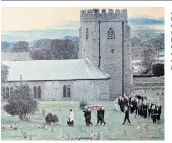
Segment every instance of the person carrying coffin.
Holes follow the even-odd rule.
[[[94,125],[93,124],[91,121],[91,110],[88,108],[86,106],[84,112],[83,110],[85,119],[86,126]]]

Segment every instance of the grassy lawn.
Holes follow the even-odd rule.
[[[156,124],[153,124],[151,119],[145,119],[138,117],[135,118],[134,115],[130,115],[130,120],[132,124],[131,126],[126,125],[122,126],[122,124],[124,117],[124,113],[119,112],[114,110],[114,105],[112,101],[100,102],[102,101],[92,101],[87,103],[91,104],[102,105],[105,107],[105,120],[107,124],[104,126],[96,126],[96,122],[97,120],[96,115],[97,115],[96,111],[92,111],[92,118],[93,126],[89,127],[86,127],[82,110],[79,109],[79,102],[75,101],[39,101],[39,110],[32,116],[30,121],[26,122],[27,121],[22,121],[17,117],[12,117],[6,113],[1,109],[1,123],[6,126],[12,124],[16,123],[22,125],[22,132],[26,132],[27,134],[32,136],[32,140],[62,140],[62,138],[60,139],[60,135],[65,138],[69,132],[70,138],[79,137],[89,137],[93,131],[101,134],[101,139],[104,140],[145,140],[164,140],[164,106],[163,101],[159,101],[156,95],[156,90],[148,92],[149,99],[155,102],[160,102],[163,107],[162,109],[161,122]],[[59,119],[59,123],[53,127],[53,133],[51,126],[48,126],[47,130],[36,127],[39,125],[43,126],[44,121],[45,122],[44,118],[41,113],[42,109],[44,109],[46,113],[50,112],[58,115]],[[6,128],[1,130],[1,140],[30,140],[29,136],[25,139],[20,135],[22,134],[20,129],[16,130]],[[66,123],[67,121],[69,110],[71,107],[74,111],[75,115],[75,127],[68,127]],[[148,130],[146,132],[144,126],[146,122],[148,126]],[[126,135],[125,135],[124,131],[126,129]],[[3,105],[6,103],[2,103],[2,107]]]

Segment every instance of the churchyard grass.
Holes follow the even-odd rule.
[[[68,140],[68,138],[72,139],[82,137],[90,137],[92,133],[100,133],[101,135],[100,139],[103,140],[164,140],[164,101],[160,101],[156,94],[156,93],[161,91],[155,90],[151,90],[153,91],[148,91],[148,98],[152,101],[156,102],[161,103],[162,107],[162,112],[161,119],[160,123],[153,124],[151,119],[145,119],[138,117],[133,116],[135,115],[130,115],[131,126],[127,125],[128,124],[121,126],[124,118],[124,113],[118,111],[114,111],[114,105],[113,101],[92,101],[87,103],[94,105],[103,105],[105,108],[105,120],[107,124],[104,126],[96,126],[97,117],[96,119],[97,112],[95,111],[92,112],[92,118],[93,126],[89,127],[85,127],[85,120],[83,115],[83,111],[79,107],[79,102],[75,101],[39,101],[39,110],[32,116],[31,116],[29,121],[22,121],[17,117],[12,117],[2,110],[1,111],[1,127],[5,125],[5,129],[1,129],[1,139],[4,140],[63,140]],[[59,118],[59,122],[53,126],[53,131],[50,124],[46,130],[41,128],[45,122],[45,120],[42,114],[42,110],[45,110],[45,115],[50,112],[53,114],[57,114]],[[74,127],[68,127],[66,122],[68,117],[69,110],[71,107],[74,111],[75,115],[75,123]],[[22,126],[22,130],[18,128],[18,130],[11,129],[8,127],[6,127],[15,123]],[[28,138],[23,138],[23,132],[26,132]],[[1,107],[6,103],[2,102]],[[147,124],[147,130],[145,129]],[[67,137],[69,132],[69,137]]]

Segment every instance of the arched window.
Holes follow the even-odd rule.
[[[2,98],[5,99],[5,87],[2,87],[1,90],[2,94]]]
[[[66,97],[66,86],[64,84],[63,89],[63,97]]]
[[[107,33],[107,39],[115,39],[115,30],[111,27],[110,27]]]
[[[42,87],[38,86],[38,98],[41,98],[41,88]]]
[[[86,30],[86,39],[88,39],[88,33],[89,35],[88,29],[87,27]]]
[[[10,89],[10,96],[12,94],[13,88],[12,86]]]
[[[71,97],[71,92],[70,85],[68,85],[67,90],[67,97]]]
[[[37,98],[37,89],[34,85],[33,92],[34,90],[34,98]]]
[[[10,98],[9,97],[9,87],[7,87],[6,90],[6,99]]]

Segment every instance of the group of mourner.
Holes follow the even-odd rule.
[[[123,124],[124,125],[127,119],[128,121],[128,123],[131,124],[129,117],[130,114],[135,114],[135,117],[138,116],[145,118],[152,118],[153,123],[156,123],[157,120],[160,120],[161,112],[161,108],[162,108],[160,104],[156,104],[153,102],[148,103],[147,101],[147,97],[146,95],[142,95],[142,96],[138,94],[134,96],[135,95],[126,96],[124,93],[124,96],[121,96],[119,97],[115,100],[116,110],[120,110],[120,111],[125,113],[125,116]],[[106,124],[104,120],[105,112],[104,107],[102,106],[91,106],[87,105],[89,106],[85,106],[84,111],[83,109],[85,121],[86,126],[94,125],[93,124],[91,121],[91,111],[93,110],[97,110],[97,126],[100,122],[100,125],[104,124],[104,125]],[[69,127],[74,125],[74,113],[72,109],[70,109],[70,110],[67,123]],[[157,96],[159,94],[158,92]]]
[[[136,96],[130,95],[129,97],[124,95],[124,97],[121,96],[117,98],[115,102],[117,103],[116,109],[118,108],[117,106],[119,106],[120,111],[125,112],[125,116],[123,124],[125,124],[125,123],[127,119],[130,124],[129,114],[131,114],[135,113],[135,117],[138,116],[145,118],[152,118],[153,123],[156,123],[157,120],[160,120],[162,106],[160,104],[156,104],[153,102],[147,102],[147,97],[146,95],[142,96],[138,94]],[[159,95],[159,93],[156,94]]]

